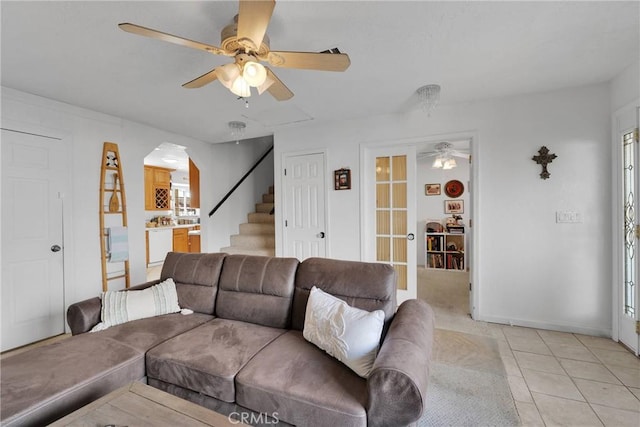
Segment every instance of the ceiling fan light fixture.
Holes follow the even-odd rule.
[[[216,69],[216,74],[221,83],[230,90],[235,81],[240,75],[240,69],[236,63],[228,63]]]
[[[264,83],[257,87],[257,89],[260,96],[264,91],[265,91],[269,89],[275,82],[275,81],[272,77],[267,74]]]
[[[442,167],[444,171],[445,170],[449,170],[457,166],[456,162],[454,158],[450,158],[446,160],[445,160]]]
[[[250,87],[244,78],[241,75],[236,78],[231,86],[230,91],[236,95],[240,97],[247,98],[251,96]]]
[[[264,66],[258,62],[252,61],[247,61],[243,68],[243,76],[245,80],[250,86],[254,87],[258,87],[264,84],[267,77],[267,73]]]
[[[436,157],[432,165],[432,168],[442,168],[443,166],[443,162],[441,158],[440,157]]]

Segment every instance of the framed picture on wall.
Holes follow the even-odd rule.
[[[445,200],[445,213],[448,214],[460,214],[464,213],[464,201],[462,200]]]
[[[425,184],[425,195],[430,196],[436,195],[440,195],[441,193],[441,185],[438,183],[433,183],[431,184]]]
[[[351,189],[351,173],[350,169],[344,169],[334,170],[335,182],[335,190],[346,190]]]

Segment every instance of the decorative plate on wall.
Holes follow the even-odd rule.
[[[458,180],[450,180],[445,184],[444,189],[447,196],[452,197],[454,198],[459,197],[464,193],[464,186],[462,182]]]

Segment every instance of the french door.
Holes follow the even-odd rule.
[[[416,154],[414,145],[400,147],[386,147],[366,149],[364,173],[365,190],[363,247],[365,260],[388,263],[396,270],[397,280],[397,300],[399,304],[405,300],[416,298],[417,294],[416,247],[416,200],[415,179]]]
[[[621,116],[618,123],[619,136],[617,145],[621,153],[622,164],[621,171],[621,182],[622,218],[618,218],[617,223],[622,224],[623,232],[621,253],[622,253],[621,277],[618,284],[619,296],[616,302],[618,315],[618,339],[638,354],[640,343],[638,331],[640,298],[638,290],[638,274],[639,268],[638,255],[638,239],[640,235],[640,227],[638,203],[638,193],[640,189],[640,174],[637,170],[640,166],[638,134],[638,127],[640,108],[634,110],[627,113],[627,117]]]

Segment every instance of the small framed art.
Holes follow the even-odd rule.
[[[441,193],[441,185],[438,183],[433,183],[431,184],[425,184],[425,195],[430,196],[436,195],[440,195]]]
[[[464,213],[464,201],[462,200],[445,200],[445,213],[448,214],[460,214]]]
[[[351,173],[350,169],[343,169],[336,170],[334,171],[335,181],[335,190],[346,190],[351,189]]]

